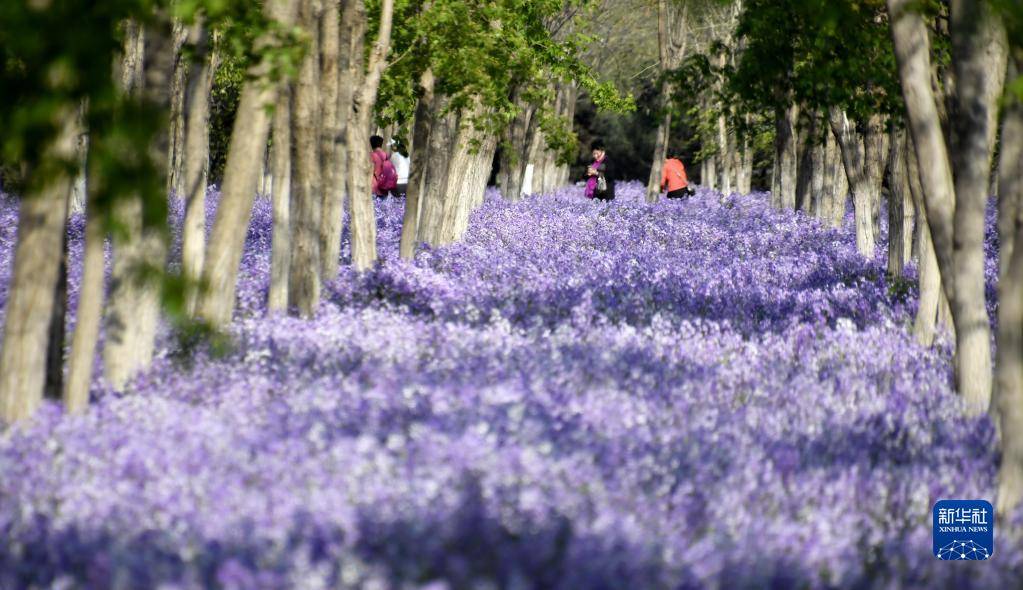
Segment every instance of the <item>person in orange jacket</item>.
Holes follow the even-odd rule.
[[[667,198],[672,199],[681,198],[685,198],[693,194],[693,190],[688,187],[688,180],[684,165],[679,158],[673,156],[665,161],[663,168],[661,187],[662,190],[667,190]]]

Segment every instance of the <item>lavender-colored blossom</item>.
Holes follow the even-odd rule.
[[[397,258],[403,202],[393,199],[377,203],[381,263],[362,275],[344,265],[313,322],[266,313],[272,219],[269,201],[257,199],[240,272],[233,351],[220,358],[201,351],[183,365],[169,330],[163,331],[156,363],[123,394],[108,393],[98,379],[89,414],[69,417],[49,402],[32,421],[0,435],[0,587],[179,588],[864,588],[1011,588],[1023,581],[1023,541],[1000,534],[991,562],[949,565],[931,556],[931,506],[940,498],[993,498],[996,482],[995,433],[989,418],[969,418],[952,390],[948,346],[923,350],[908,333],[916,296],[892,297],[881,260],[859,257],[851,227],[828,229],[801,214],[773,212],[763,194],[726,197],[703,189],[690,201],[643,204],[643,185],[622,183],[614,203],[587,202],[577,187],[511,204],[490,193],[460,244],[420,251],[412,263]],[[5,300],[15,234],[16,204],[0,204],[0,299]],[[73,267],[80,261],[82,222],[74,219],[70,230]],[[346,235],[341,237],[343,263],[351,256]],[[70,283],[73,300],[80,277],[74,268]],[[176,203],[171,216],[179,224],[183,209]]]

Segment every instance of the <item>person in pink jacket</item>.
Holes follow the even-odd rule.
[[[383,198],[396,189],[397,183],[397,175],[393,164],[390,160],[390,155],[383,148],[384,141],[382,137],[375,135],[370,138],[370,142],[372,150],[371,157],[373,164],[373,179],[372,192],[375,197]]]

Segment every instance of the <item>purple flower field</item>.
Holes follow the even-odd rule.
[[[396,259],[403,203],[389,200],[378,205],[382,265],[361,276],[344,267],[340,278],[325,287],[322,311],[314,322],[265,315],[271,240],[271,204],[258,200],[243,262],[232,352],[181,361],[169,330],[161,335],[160,358],[126,395],[108,394],[97,381],[90,413],[71,418],[49,403],[32,423],[0,432],[0,588],[363,588],[484,589],[767,588],[1014,588],[1023,585],[1023,541],[999,534],[989,562],[941,563],[931,554],[931,508],[938,498],[993,498],[997,463],[992,422],[968,418],[952,391],[948,346],[924,350],[908,334],[916,299],[886,284],[882,256],[868,262],[857,255],[852,231],[826,229],[800,214],[774,212],[763,194],[725,198],[704,189],[690,202],[641,203],[643,186],[621,185],[617,202],[587,202],[577,187],[512,205],[492,194],[475,216],[463,243],[420,253],[412,265]],[[4,301],[15,234],[16,205],[5,199],[0,207],[0,301]],[[82,222],[71,227],[72,265],[80,256]]]

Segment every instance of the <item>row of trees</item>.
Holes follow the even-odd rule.
[[[152,362],[157,328],[164,319],[183,329],[223,329],[233,318],[237,277],[254,200],[261,187],[272,194],[274,227],[269,309],[309,317],[318,310],[321,283],[338,275],[343,222],[347,216],[353,266],[362,272],[377,263],[376,220],[370,189],[369,135],[376,130],[411,133],[411,173],[400,254],[409,259],[419,243],[438,245],[456,241],[466,229],[470,213],[481,201],[498,145],[505,145],[505,175],[520,185],[527,161],[541,162],[543,183],[563,182],[565,173],[556,153],[569,151],[574,90],[582,88],[609,108],[628,108],[611,85],[598,83],[579,59],[583,42],[577,21],[592,17],[595,3],[587,0],[267,0],[258,4],[240,0],[114,0],[97,9],[89,0],[68,0],[54,3],[4,3],[0,11],[4,103],[0,108],[4,188],[21,194],[18,234],[0,354],[0,420],[10,422],[30,416],[45,395],[63,398],[69,412],[86,408],[101,334],[104,377],[117,390]],[[225,63],[243,73],[212,231],[206,233],[206,190],[209,171],[211,95],[218,65]],[[65,351],[67,219],[80,208],[87,217],[83,271],[70,351]],[[168,195],[185,200],[180,259],[171,260]],[[106,246],[112,251],[112,267],[105,265]]]
[[[659,2],[665,114],[662,132],[670,128],[672,107],[701,114],[697,132],[703,135],[701,177],[706,185],[746,190],[751,147],[767,126],[773,127],[772,204],[779,208],[801,210],[835,226],[843,222],[848,198],[852,201],[857,247],[864,256],[873,258],[879,234],[883,197],[888,196],[888,273],[899,277],[912,256],[918,256],[920,299],[914,330],[921,343],[930,346],[942,328],[955,337],[955,385],[973,412],[993,411],[999,420],[1003,455],[998,503],[1004,512],[1023,498],[1023,255],[1014,246],[1023,227],[1020,207],[1023,158],[1020,67],[1023,56],[1023,7],[1013,0],[842,0],[734,0],[722,3],[689,0]],[[997,356],[992,364],[992,327],[985,301],[985,218],[991,194],[998,194],[999,267]],[[687,38],[677,33],[694,30],[694,19],[714,37],[695,55],[685,56]],[[647,197],[656,200],[665,141],[658,141]]]

